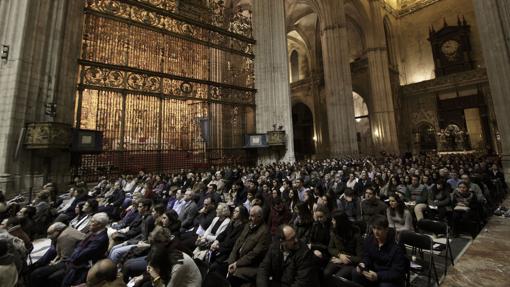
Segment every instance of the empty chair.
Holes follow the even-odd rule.
[[[331,282],[337,287],[363,287],[363,286],[357,283],[344,278],[336,275],[333,275],[331,279],[332,279]]]
[[[437,272],[434,261],[433,246],[433,241],[431,237],[427,235],[423,234],[416,233],[412,231],[406,231],[401,231],[399,241],[403,244],[412,247],[412,254],[416,254],[416,250],[421,251],[429,250],[430,254],[428,265],[428,286],[430,286],[431,280],[432,272],[434,272],[435,280],[439,287],[439,280]],[[423,252],[420,252],[423,261],[426,263],[425,258],[423,255]]]
[[[448,268],[448,259],[450,259],[452,265],[454,265],[454,261],[453,256],[451,249],[449,233],[449,227],[447,223],[433,220],[423,219],[417,223],[417,226],[420,231],[424,233],[432,233],[436,235],[445,235],[445,241],[444,243],[438,240],[434,240],[434,243],[439,244],[444,246],[445,268],[445,276]],[[441,256],[443,252],[441,249]]]

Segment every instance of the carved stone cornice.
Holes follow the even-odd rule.
[[[403,0],[399,8],[397,9],[388,4],[384,1],[383,1],[381,7],[382,5],[383,9],[396,18],[400,18],[404,16],[408,15],[424,8],[428,6],[438,2],[442,0]]]
[[[394,8],[385,1],[382,1],[381,4],[382,8],[388,13],[396,18],[400,17],[399,16],[399,10],[398,10]]]
[[[486,69],[475,69],[469,71],[451,74],[446,76],[438,77],[438,78],[421,82],[407,85],[401,87],[402,92],[404,96],[416,95],[420,94],[431,93],[445,90],[454,87],[461,87],[485,83],[488,83],[488,78]]]
[[[322,74],[313,77],[309,77],[295,82],[290,83],[291,92],[294,93],[300,91],[306,91],[310,90],[314,87],[318,87],[322,85],[324,85],[323,76]]]

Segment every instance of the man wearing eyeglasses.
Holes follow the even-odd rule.
[[[302,242],[297,239],[295,229],[288,225],[284,225],[280,230],[280,241],[273,243],[260,266],[257,275],[257,287],[303,286],[318,286],[319,283],[317,275],[318,273],[314,266],[313,255],[309,248]]]

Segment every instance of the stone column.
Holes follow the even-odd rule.
[[[26,123],[48,121],[72,123],[77,73],[77,60],[79,56],[81,44],[81,25],[83,14],[84,1],[78,0],[8,0],[0,2],[0,43],[9,46],[8,59],[0,62],[0,110],[0,173],[2,180],[11,184],[6,187],[9,192],[18,191],[26,191],[35,184],[35,174],[47,174],[47,167],[51,166],[54,174],[69,174],[69,154],[58,153],[44,162],[41,158],[37,158],[29,151],[17,148],[20,134]],[[47,103],[56,103],[56,117],[45,116],[45,107]],[[63,181],[68,179],[54,177],[53,180]],[[18,149],[18,156],[14,157]]]
[[[372,133],[372,138],[376,151],[383,151],[398,154],[399,148],[394,105],[389,71],[389,67],[383,20],[381,12],[381,7],[380,0],[369,0],[372,36],[368,38],[367,52],[371,90],[370,120]]]
[[[357,154],[358,150],[352,92],[352,85],[347,37],[347,32],[344,5],[344,1],[318,0],[314,0],[317,5],[320,22],[320,27],[322,47],[322,52],[324,59],[324,75],[327,110],[327,117],[329,134],[330,156],[336,156]]]
[[[507,180],[510,179],[510,114],[508,111],[510,108],[510,99],[507,94],[510,90],[510,82],[508,78],[510,72],[510,1],[506,0],[473,0],[483,52],[484,57],[487,68],[494,109],[496,115],[497,123],[501,136],[504,172]]]
[[[268,162],[276,160],[291,161],[295,161],[293,139],[293,133],[289,78],[285,21],[285,13],[283,0],[255,0],[253,4],[253,14],[254,36],[257,43],[255,49],[255,87],[258,91],[256,97],[256,131],[259,133],[265,133],[273,129],[273,125],[282,126],[286,132],[287,136],[286,150],[284,155],[279,155],[275,152],[268,151],[263,153],[259,153],[259,162]]]
[[[313,74],[311,84],[311,94],[313,98],[314,108],[314,123],[315,135],[316,139],[314,143],[316,147],[316,157],[319,159],[327,158],[329,154],[329,148],[328,144],[329,136],[328,134],[327,109],[326,101],[324,97],[324,93],[321,93],[321,79],[316,75],[320,74],[315,71]]]

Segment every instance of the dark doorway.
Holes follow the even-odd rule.
[[[313,134],[313,116],[311,111],[306,105],[302,103],[298,103],[293,106],[292,111],[293,126],[294,142],[294,147],[296,160],[301,160],[310,158],[315,152]]]
[[[435,130],[433,126],[427,123],[423,123],[418,127],[419,141],[420,151],[432,151],[437,149],[436,135]]]

